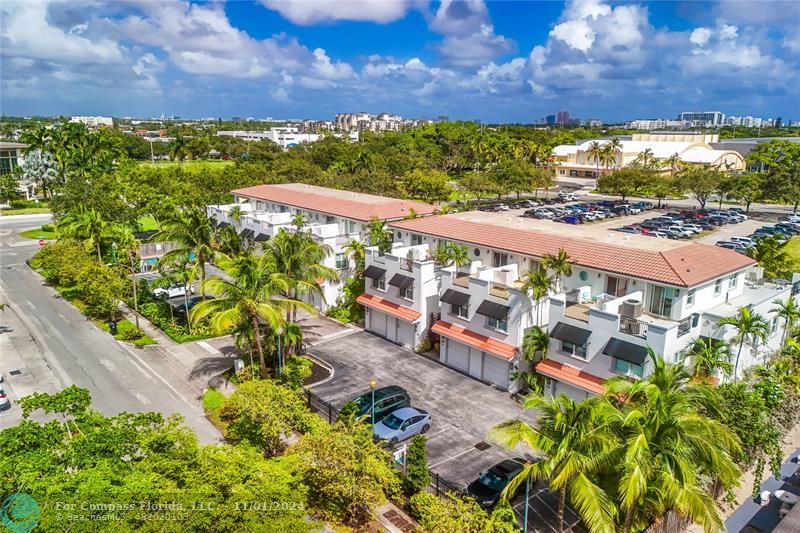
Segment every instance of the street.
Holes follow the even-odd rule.
[[[0,427],[5,428],[20,422],[21,412],[15,401],[20,397],[36,392],[54,392],[73,384],[86,388],[90,391],[95,409],[109,415],[121,412],[157,411],[167,416],[176,413],[184,417],[188,426],[194,429],[201,443],[220,442],[221,436],[205,417],[199,400],[181,392],[170,384],[132,347],[118,342],[98,328],[77,309],[66,301],[25,263],[39,247],[36,241],[21,238],[17,234],[23,230],[38,227],[49,220],[49,215],[33,215],[24,217],[0,217],[0,301],[7,306],[0,314],[0,348],[5,389],[13,404],[11,409],[0,413]]]

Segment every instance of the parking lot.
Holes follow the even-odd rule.
[[[369,381],[374,376],[379,386],[398,385],[409,391],[412,406],[429,411],[432,416],[432,427],[426,435],[428,439],[429,467],[447,480],[463,487],[476,478],[481,471],[504,459],[515,455],[487,442],[487,432],[496,424],[508,419],[521,417],[533,423],[531,415],[522,412],[519,406],[507,393],[477,381],[435,362],[366,332],[361,332],[317,344],[310,352],[329,363],[334,369],[333,379],[313,388],[313,392],[339,409],[356,396],[369,391]]]

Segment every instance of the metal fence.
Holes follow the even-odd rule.
[[[332,404],[324,400],[309,390],[306,390],[307,405],[310,409],[318,414],[323,418],[327,420],[329,424],[334,424],[338,418],[339,412]]]
[[[448,496],[465,497],[465,491],[452,482],[445,479],[435,472],[428,470],[431,477],[431,482],[426,490],[440,498],[445,498]]]

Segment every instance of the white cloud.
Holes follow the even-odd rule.
[[[595,39],[595,33],[589,25],[587,21],[578,19],[579,20],[570,20],[556,25],[550,34],[551,37],[563,41],[571,48],[586,52],[592,47]]]
[[[416,2],[411,0],[258,0],[267,8],[277,11],[285,18],[299,25],[307,25],[344,20],[383,23],[391,22],[402,18]]]
[[[700,27],[693,30],[690,35],[690,42],[698,46],[704,46],[708,42],[712,35],[712,30],[708,28],[704,27]]]
[[[430,29],[445,36],[442,42],[436,45],[444,65],[452,67],[479,67],[496,58],[515,51],[515,42],[501,35],[495,35],[484,0],[443,0],[433,17],[429,22]]]

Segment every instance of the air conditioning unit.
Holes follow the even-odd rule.
[[[620,304],[619,310],[619,314],[624,317],[634,319],[638,317],[642,314],[642,302],[638,300],[627,300]]]

